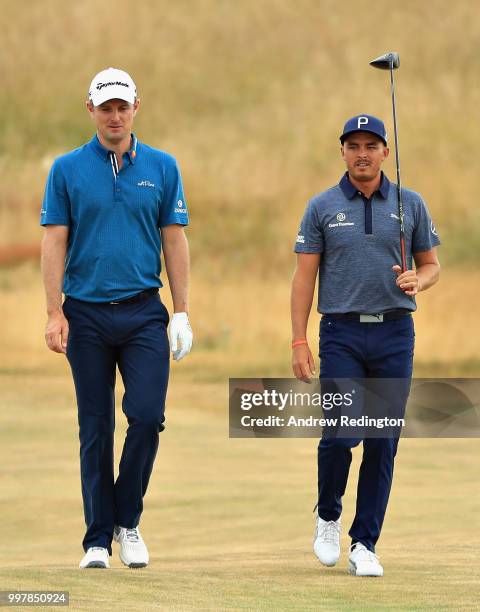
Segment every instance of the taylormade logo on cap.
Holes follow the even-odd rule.
[[[340,138],[342,145],[347,136],[356,132],[363,131],[372,133],[376,135],[387,145],[387,133],[383,122],[379,119],[371,115],[364,114],[355,116],[348,120],[345,124],[343,132]]]
[[[135,102],[137,96],[135,83],[128,73],[111,67],[98,73],[92,80],[89,91],[89,98],[96,107],[109,99],[119,99],[124,100],[132,104]]]
[[[113,82],[103,83],[99,83],[96,85],[96,89],[101,90],[103,87],[115,85],[120,85],[125,87],[129,87],[128,83],[125,83],[120,81],[117,81]]]

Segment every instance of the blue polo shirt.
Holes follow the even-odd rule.
[[[118,169],[115,158],[99,141],[96,134],[89,143],[56,159],[48,176],[42,208],[40,224],[44,226],[51,224],[69,226],[69,233],[63,291],[68,296],[90,302],[104,302],[125,299],[149,288],[162,286],[160,279],[161,263],[160,259],[161,243],[160,228],[173,224],[188,225],[188,215],[180,173],[176,160],[170,155],[139,142],[132,133],[132,149],[123,155],[122,168]]]
[[[318,311],[325,314],[355,312],[366,314],[379,313],[398,308],[416,310],[415,298],[408,296],[395,285],[396,275],[392,270],[392,266],[401,262],[398,207],[396,186],[383,173],[379,189],[369,200],[359,192],[350,181],[346,172],[339,184],[315,196],[309,201],[300,227],[295,246],[295,253],[320,253]],[[419,194],[408,189],[402,188],[407,262],[408,269],[412,269],[412,255],[417,252],[427,251],[441,244],[425,203]]]

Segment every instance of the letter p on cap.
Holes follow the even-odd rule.
[[[358,118],[357,126],[359,130],[360,130],[362,125],[367,125],[368,123],[368,118],[363,116],[362,116]]]

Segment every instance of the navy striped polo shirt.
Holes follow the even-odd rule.
[[[383,173],[379,189],[369,200],[362,195],[349,180],[346,172],[339,184],[315,196],[309,201],[300,227],[295,246],[295,253],[320,253],[318,311],[324,314],[356,312],[366,314],[379,313],[398,308],[416,310],[415,297],[407,296],[396,284],[396,275],[391,268],[396,264],[401,264],[400,231],[396,185],[390,182]],[[412,255],[417,252],[427,251],[441,244],[425,203],[419,194],[402,187],[407,263],[408,268],[412,269]]]

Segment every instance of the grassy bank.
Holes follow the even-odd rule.
[[[343,168],[339,157],[338,136],[345,118],[362,111],[383,116],[392,134],[389,88],[386,74],[370,69],[367,61],[388,49],[400,51],[402,66],[396,75],[403,183],[421,192],[428,202],[444,243],[444,263],[476,262],[480,238],[480,213],[475,203],[477,177],[471,155],[480,136],[478,119],[480,60],[474,52],[480,20],[475,0],[418,2],[408,0],[395,6],[380,5],[373,15],[369,3],[361,1],[267,0],[232,3],[227,0],[178,1],[104,2],[65,3],[60,0],[26,0],[17,6],[2,0],[4,47],[13,51],[2,56],[0,171],[4,179],[0,187],[0,244],[39,240],[38,215],[46,173],[54,157],[91,137],[91,124],[83,105],[90,80],[98,70],[109,65],[122,66],[135,76],[142,102],[136,125],[138,137],[179,157],[192,216],[191,244],[196,267],[209,280],[217,273],[239,275],[253,267],[257,273],[288,266],[292,242],[307,198],[337,182]],[[395,173],[392,155],[385,168],[392,179]]]
[[[225,381],[228,377],[247,376],[265,376],[274,377],[291,376],[290,357],[289,282],[294,265],[292,260],[283,278],[258,278],[253,273],[237,280],[219,278],[214,282],[193,273],[191,296],[191,319],[194,332],[194,349],[187,359],[173,366],[174,372],[183,379],[202,381]],[[480,274],[477,270],[454,269],[442,271],[441,283],[418,297],[418,310],[415,315],[416,333],[416,376],[479,376],[478,339],[480,335],[480,326],[474,306],[480,283]],[[0,353],[0,363],[4,370],[35,370],[64,372],[68,367],[63,357],[52,353],[45,348],[43,336],[45,321],[44,300],[38,265],[30,262],[10,269],[0,269],[0,319],[5,322]],[[319,315],[312,311],[309,329],[310,346],[316,355]],[[162,290],[162,298],[171,310],[168,286]]]

